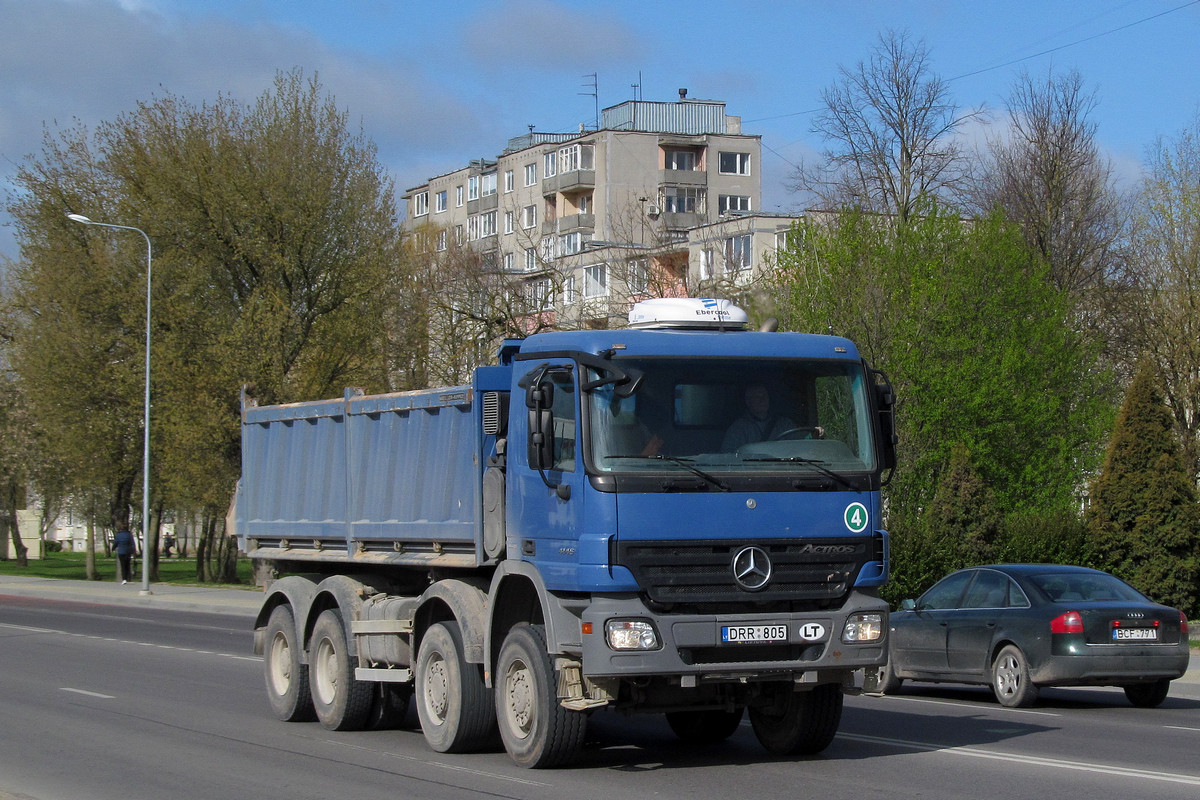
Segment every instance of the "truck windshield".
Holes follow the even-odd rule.
[[[618,359],[622,369],[635,368],[645,376],[634,394],[622,398],[611,383],[595,388],[587,401],[592,469],[607,473],[667,471],[715,474],[867,472],[875,469],[874,443],[864,370],[859,362],[774,359],[662,359]]]

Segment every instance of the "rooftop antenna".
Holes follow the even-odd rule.
[[[586,88],[590,86],[592,92],[580,92],[579,95],[593,97],[595,110],[594,113],[594,129],[598,131],[600,127],[599,122],[598,91],[598,74],[594,72],[586,75],[582,77],[591,79],[590,83],[582,84]]]

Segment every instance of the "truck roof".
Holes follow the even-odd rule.
[[[814,358],[858,361],[860,357],[857,348],[850,340],[840,337],[816,334],[744,331],[647,330],[618,329],[614,330],[560,331],[536,334],[516,343],[520,353],[579,351],[598,354],[611,349],[617,349],[617,356],[666,356],[772,358]]]

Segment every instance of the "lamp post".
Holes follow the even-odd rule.
[[[96,222],[83,215],[72,213],[67,215],[68,219],[82,224],[137,232],[144,237],[147,247],[145,352],[143,474],[142,521],[142,586],[140,594],[145,595],[151,594],[149,586],[149,547],[148,524],[150,457],[150,345],[152,252],[150,239],[144,231],[136,227],[106,223]]]

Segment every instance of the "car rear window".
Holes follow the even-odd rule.
[[[1146,598],[1130,586],[1113,576],[1105,574],[1077,573],[1048,573],[1030,576],[1029,580],[1052,602],[1097,602],[1110,601],[1133,602],[1145,602]]]

